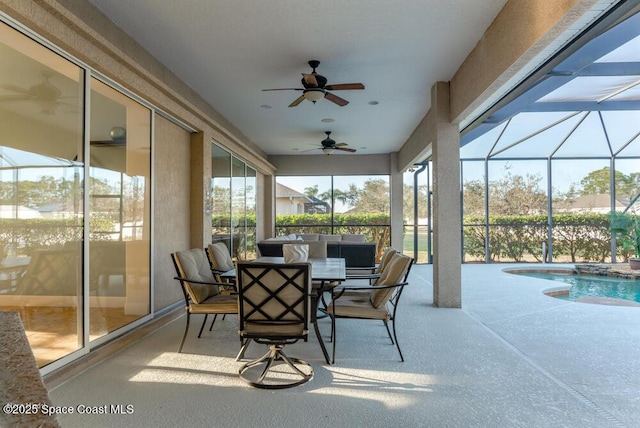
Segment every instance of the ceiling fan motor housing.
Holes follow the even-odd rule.
[[[325,132],[327,136],[328,137],[321,141],[322,146],[325,148],[331,148],[335,147],[336,143],[335,140],[331,139],[330,136],[330,131]]]

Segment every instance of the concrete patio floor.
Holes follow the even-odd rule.
[[[298,427],[304,425],[359,427],[387,427],[396,425],[417,427],[640,427],[640,308],[576,303],[545,296],[541,291],[554,285],[548,281],[504,273],[502,269],[521,265],[463,265],[463,309],[443,309],[432,306],[432,268],[428,265],[415,265],[399,311],[398,334],[406,362],[400,362],[396,348],[390,343],[382,323],[338,319],[337,364],[327,366],[315,338],[287,347],[287,354],[310,361],[315,371],[314,379],[300,387],[272,392],[250,388],[238,378],[235,358],[238,348],[237,319],[229,316],[197,340],[197,317],[181,354],[176,353],[184,327],[184,317],[172,322],[114,356],[50,391],[51,400],[58,406],[131,404],[132,414],[61,415],[58,419],[64,427],[147,427],[183,426],[198,427]],[[253,344],[246,357],[259,357],[264,349]],[[319,326],[328,342],[329,321],[324,319]]]

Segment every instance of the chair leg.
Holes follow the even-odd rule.
[[[200,338],[203,330],[205,326],[207,320],[208,314],[205,314],[205,317],[201,326],[199,333],[197,337]],[[215,321],[215,315],[214,317],[214,323]]]
[[[236,358],[236,361],[239,361],[244,358],[244,355],[250,344],[251,340],[252,339],[245,339],[247,340],[243,343],[241,337],[241,348]]]
[[[312,367],[305,361],[287,356],[283,351],[284,344],[272,344],[267,352],[261,358],[249,362],[243,365],[239,370],[239,377],[254,387],[268,389],[278,389],[287,388],[303,384],[311,379],[314,374]],[[288,383],[263,383],[269,371],[274,365],[275,361],[282,361],[292,369],[301,379]],[[264,364],[264,368],[255,381],[245,376],[245,372],[249,369],[255,367]],[[307,366],[309,373],[303,372],[297,365]]]
[[[384,324],[386,328],[390,339],[392,344],[395,344],[394,339],[392,336],[392,334],[389,328],[388,323],[386,320],[383,320]]]
[[[215,314],[212,322],[209,328],[209,331],[212,331],[212,329],[216,320],[217,316],[217,313],[216,316]],[[222,320],[224,320],[226,316],[226,314],[223,314]]]
[[[181,343],[178,352],[181,353],[187,334],[189,328],[190,318],[190,314],[191,313],[187,312],[187,316],[185,329]]]
[[[392,320],[393,326],[393,335],[395,339],[395,343],[397,348],[400,355],[401,361],[404,362],[404,358],[400,348],[396,333],[395,320]]]

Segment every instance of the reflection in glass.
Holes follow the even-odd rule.
[[[82,131],[82,112],[83,70],[0,22],[0,63],[11,66],[0,67],[0,217],[0,310],[14,310],[19,312],[37,363],[41,367],[83,347],[81,273],[83,216],[82,193],[83,174]]]
[[[89,283],[90,299],[90,338],[93,340],[113,331],[149,313],[150,280],[150,221],[150,111],[136,102],[97,80],[91,79],[90,147],[90,171],[89,186],[90,208]]]
[[[212,181],[211,185],[212,229],[212,243],[220,242],[224,242],[231,251],[231,154],[213,143],[212,148]]]
[[[257,182],[255,170],[247,166],[246,171],[246,211],[245,254],[245,259],[254,259],[257,257],[256,250],[256,204],[257,199],[256,188]]]
[[[241,160],[234,157],[232,160],[232,177],[231,181],[232,197],[231,203],[232,203],[231,217],[232,221],[232,243],[231,252],[232,256],[241,260],[245,258],[246,254],[245,247],[245,227],[246,223],[245,194],[246,190],[245,175],[245,164]]]
[[[215,144],[212,144],[212,178],[211,183],[212,231],[212,242],[223,242],[228,247],[232,258],[241,259],[256,259],[256,207],[257,197],[256,193],[257,179],[257,172],[239,159],[234,157],[228,152]]]

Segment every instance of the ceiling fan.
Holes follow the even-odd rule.
[[[263,89],[263,91],[293,90],[298,91],[302,91],[302,94],[287,107],[294,107],[298,105],[306,99],[314,103],[324,98],[342,107],[350,103],[343,98],[339,97],[328,91],[343,90],[361,90],[366,89],[362,83],[327,84],[327,79],[323,76],[317,73],[316,69],[321,62],[317,60],[312,60],[308,62],[312,69],[312,73],[302,73],[302,81],[303,88],[290,88],[268,89]]]
[[[349,144],[342,142],[343,143],[338,143],[330,137],[331,131],[324,131],[327,136],[324,140],[321,141],[321,146],[310,150],[322,150],[325,154],[330,155],[336,150],[354,153],[357,151],[351,148],[345,147]]]
[[[50,81],[54,74],[51,70],[42,70],[43,80],[26,88],[11,84],[1,84],[0,88],[15,93],[8,95],[0,95],[0,102],[17,101],[35,101],[42,109],[42,113],[47,114],[54,114],[57,106],[64,103],[60,100],[63,99],[62,92],[59,88],[53,85]]]
[[[94,140],[90,141],[90,145],[94,146],[111,147],[126,147],[126,128],[119,126],[113,126],[110,131],[110,139],[106,140]]]

